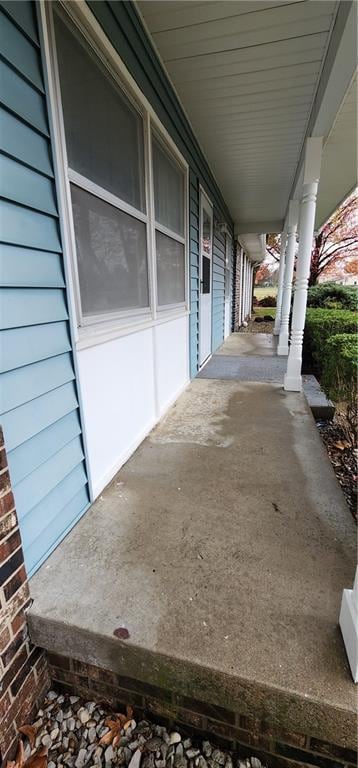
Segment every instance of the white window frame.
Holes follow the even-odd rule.
[[[154,178],[153,154],[152,152],[153,140],[157,140],[161,146],[164,153],[166,153],[171,159],[175,161],[179,168],[183,173],[184,184],[183,185],[183,223],[184,235],[182,236],[158,222],[155,217],[154,183],[152,184],[153,194],[153,215],[154,237],[154,247],[156,253],[156,243],[155,232],[157,231],[176,241],[184,246],[184,273],[185,277],[184,294],[184,301],[173,304],[159,305],[158,300],[156,303],[158,313],[162,313],[175,308],[180,308],[185,309],[188,301],[188,285],[187,274],[188,270],[187,257],[187,200],[188,196],[187,183],[187,175],[182,165],[174,155],[170,148],[160,134],[156,127],[151,128],[151,145],[152,173]],[[156,272],[156,291],[157,289],[157,270]]]
[[[63,218],[62,227],[64,256],[68,261],[67,275],[69,284],[69,298],[76,323],[74,334],[77,348],[82,348],[130,333],[138,329],[171,320],[175,317],[189,314],[189,166],[101,28],[84,0],[74,3],[67,0],[59,0],[58,4],[77,31],[85,40],[93,52],[143,119],[145,211],[140,211],[69,167],[67,157],[64,123],[63,118],[52,5],[45,0],[40,0],[40,15],[45,54],[45,65],[48,84],[55,159],[58,179],[60,211]],[[82,311],[73,215],[70,187],[71,182],[146,224],[149,307],[126,309],[84,317]],[[152,158],[152,130],[183,171],[184,177],[184,237],[180,237],[155,221],[154,210],[154,192]],[[158,307],[157,290],[155,235],[156,229],[184,244],[185,252],[185,302]]]
[[[198,348],[199,360],[199,369],[201,369],[212,355],[213,339],[213,284],[214,248],[214,237],[215,233],[214,228],[214,204],[202,185],[199,183],[199,297],[198,301],[199,313],[199,344]],[[201,357],[200,337],[201,331],[201,310],[202,304],[203,262],[203,255],[206,255],[202,248],[202,237],[203,209],[206,204],[210,208],[211,220],[211,243],[210,266],[210,284],[211,306],[211,329],[210,352],[209,356],[200,363]]]

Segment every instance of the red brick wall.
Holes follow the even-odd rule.
[[[21,539],[12,491],[2,431],[0,427],[0,675],[1,679],[0,696],[0,763],[4,764],[16,749],[17,727],[29,720],[40,700],[49,687],[49,676],[47,664],[43,651],[33,646],[29,641],[26,620],[26,610],[31,602],[21,543]]]

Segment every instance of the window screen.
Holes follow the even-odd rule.
[[[143,211],[145,207],[144,186],[143,130],[142,118],[100,63],[88,49],[67,26],[58,15],[54,13],[57,51],[68,160],[69,167],[138,209]]]
[[[71,184],[71,188],[82,310],[84,316],[113,312],[125,309],[147,307],[149,303],[146,243],[146,224],[76,186]]]
[[[156,221],[175,233],[182,236],[184,235],[184,175],[182,170],[161,145],[156,138],[153,138],[153,169],[154,181],[155,215]]]
[[[156,235],[157,280],[158,294],[158,303],[160,306],[185,302],[185,249],[184,244],[180,243],[158,231],[157,230]]]
[[[206,294],[210,293],[210,287],[211,265],[211,261],[208,257],[203,255],[202,258],[202,294]]]

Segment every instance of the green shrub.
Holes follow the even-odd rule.
[[[258,302],[260,307],[276,307],[276,296],[265,296]]]
[[[347,309],[353,311],[357,309],[358,303],[358,295],[357,286],[346,286],[330,282],[311,286],[308,290],[308,294],[307,307],[334,309]]]
[[[344,400],[351,402],[356,397],[356,387],[358,367],[358,350],[356,333],[340,333],[332,336],[326,341],[322,379],[322,384],[329,397],[339,401]]]
[[[304,360],[306,365],[312,365],[316,373],[320,377],[324,367],[327,354],[326,349],[326,342],[333,336],[339,334],[355,334],[357,327],[357,313],[348,310],[332,309],[310,309],[307,310],[304,338]]]

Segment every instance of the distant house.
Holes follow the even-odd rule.
[[[349,274],[341,276],[335,277],[330,276],[332,275],[326,275],[322,274],[318,279],[319,284],[320,283],[333,282],[342,285],[358,285],[358,277],[355,275]]]

